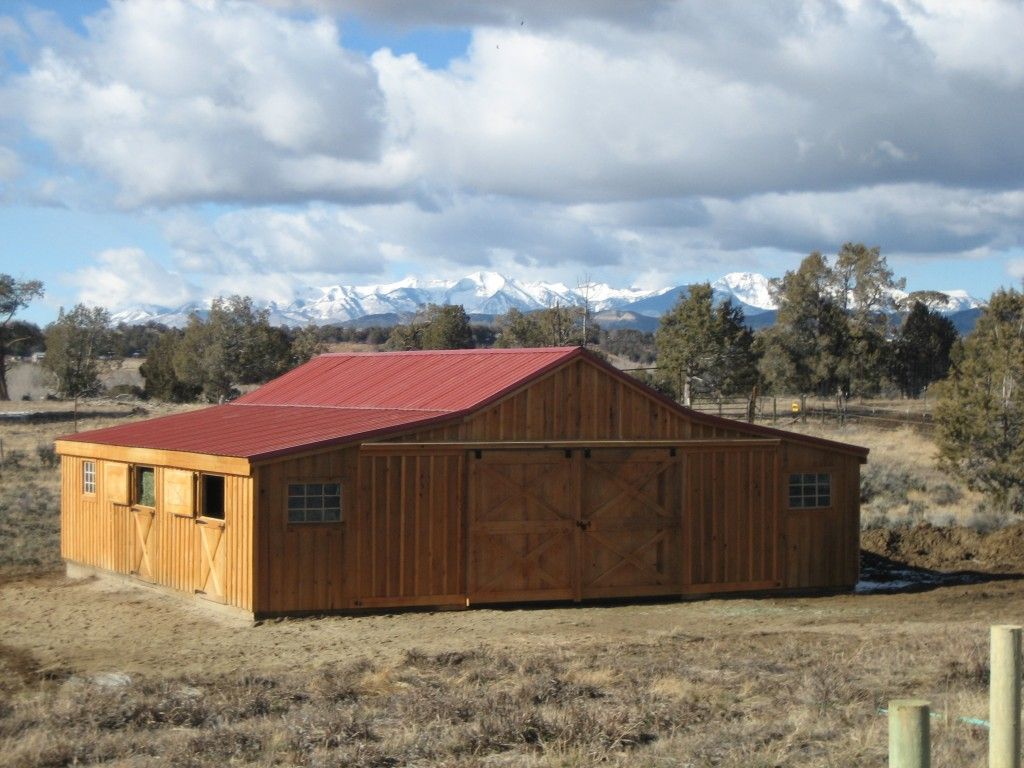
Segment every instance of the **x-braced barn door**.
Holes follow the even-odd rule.
[[[223,602],[225,598],[224,579],[225,579],[224,522],[208,519],[197,519],[196,523],[200,553],[199,562],[200,566],[198,583],[199,587],[197,591],[209,599]]]
[[[155,557],[156,541],[155,510],[148,508],[133,507],[131,511],[135,532],[131,566],[131,573],[141,579],[148,581],[155,581]]]
[[[680,589],[680,533],[682,488],[682,460],[673,449],[596,449],[585,451],[582,458],[581,507],[581,591],[583,597],[612,597],[678,593]]]
[[[469,460],[468,519],[470,537],[468,587],[471,602],[630,596],[679,593],[681,588],[679,535],[682,509],[682,459],[671,449],[576,449],[560,449],[471,451]]]
[[[496,451],[470,452],[468,514],[469,548],[468,591],[471,602],[494,602],[533,599],[564,599],[577,597],[576,537],[577,533],[576,494],[572,454],[567,451]]]

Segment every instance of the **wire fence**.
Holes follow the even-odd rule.
[[[845,424],[857,423],[895,429],[908,426],[930,433],[934,428],[934,418],[931,403],[923,400],[909,401],[859,401],[855,402],[780,396],[758,396],[752,403],[750,399],[695,400],[691,407],[700,412],[738,420],[758,422],[782,426],[811,422]]]

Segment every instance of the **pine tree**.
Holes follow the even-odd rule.
[[[429,305],[425,314],[421,336],[422,349],[466,349],[475,346],[468,316],[462,305]]]
[[[951,376],[942,386],[935,414],[940,464],[964,479],[970,487],[984,491],[999,509],[1024,513],[1024,295],[1014,290],[1000,290],[991,297],[974,330],[954,351]]]
[[[742,310],[727,301],[715,308],[711,284],[701,283],[690,287],[688,294],[680,299],[672,310],[662,317],[655,339],[658,355],[658,367],[665,384],[673,389],[686,405],[691,405],[694,385],[713,395],[730,395],[753,383],[756,376],[755,358],[752,349],[753,335],[746,325]]]
[[[825,258],[818,252],[812,252],[801,263],[796,271],[786,273],[781,280],[774,281],[773,287],[779,306],[775,325],[759,335],[758,344],[762,352],[760,370],[768,384],[777,391],[802,393],[831,394],[849,385],[849,354],[851,339],[846,313],[835,297],[834,276]]]
[[[184,382],[177,375],[174,365],[174,359],[177,348],[184,334],[180,331],[172,329],[162,334],[148,352],[145,361],[140,367],[139,371],[144,380],[144,392],[147,397],[174,402],[189,402],[195,400],[202,391],[201,386]]]
[[[109,326],[110,320],[109,313],[101,307],[90,308],[80,303],[67,313],[61,307],[57,321],[48,326],[46,333],[46,355],[42,365],[55,377],[59,396],[74,400],[75,431],[78,426],[78,403],[80,398],[96,394],[101,390],[100,373],[112,366],[110,358],[113,347],[113,335]]]
[[[891,377],[905,396],[917,398],[931,383],[944,379],[949,371],[951,350],[958,337],[956,329],[952,322],[920,301],[914,301],[910,311],[904,320],[893,344]]]
[[[288,365],[289,345],[282,330],[269,326],[269,310],[256,310],[251,297],[236,296],[217,298],[212,302],[208,317],[204,322],[196,313],[190,317],[183,337],[175,349],[174,366],[176,376],[188,385],[200,387],[208,401],[219,401],[237,393],[236,385],[262,383],[284,371]]]

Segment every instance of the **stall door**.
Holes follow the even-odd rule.
[[[636,596],[678,593],[680,589],[680,527],[682,507],[682,461],[673,449],[595,449],[585,451],[579,463],[582,472],[580,518],[582,556],[580,577],[582,597]]]
[[[225,549],[224,522],[210,519],[196,520],[195,527],[198,533],[199,565],[198,593],[211,600],[225,602]]]
[[[135,536],[131,564],[131,573],[139,578],[150,582],[155,581],[155,571],[157,540],[157,527],[155,523],[156,513],[154,509],[141,507],[132,507],[131,514],[133,519]]]
[[[545,599],[570,599],[578,596],[578,559],[577,555],[578,511],[577,470],[571,452],[557,450],[517,451],[495,451],[469,452],[468,528],[470,541],[469,548],[468,593],[471,602],[492,602]]]

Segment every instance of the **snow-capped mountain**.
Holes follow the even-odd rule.
[[[623,317],[658,318],[689,292],[688,285],[654,289],[620,288],[594,283],[573,289],[562,283],[526,282],[494,272],[478,271],[456,280],[424,280],[412,277],[386,284],[357,286],[335,285],[302,289],[290,304],[271,302],[263,304],[270,312],[271,324],[301,326],[312,323],[322,325],[353,321],[369,316],[401,317],[411,315],[426,304],[461,304],[470,315],[501,315],[514,308],[524,312],[558,306],[581,306],[587,301],[595,313],[607,312]],[[717,301],[731,300],[741,308],[754,326],[759,327],[773,322],[775,307],[769,288],[769,279],[757,273],[738,272],[725,275],[711,283]],[[138,324],[153,321],[176,327],[183,327],[193,311],[204,315],[210,304],[209,300],[176,307],[147,305],[124,308],[111,314],[114,323]],[[982,303],[960,290],[939,292],[917,292],[935,309],[950,314],[978,308]],[[905,299],[907,294],[901,292],[897,299]]]
[[[772,311],[778,308],[771,295],[768,278],[761,274],[746,272],[733,272],[725,275],[712,283],[712,288],[716,297],[722,299],[731,298],[734,304],[740,305],[749,316],[752,312],[747,310]]]

